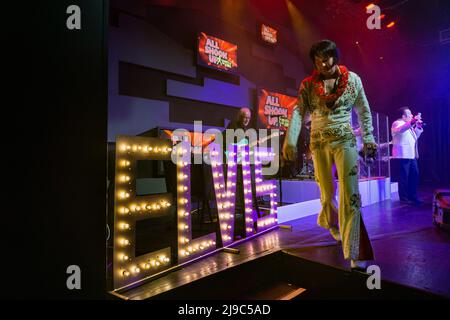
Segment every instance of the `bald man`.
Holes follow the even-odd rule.
[[[227,129],[243,129],[244,131],[249,128],[249,124],[251,119],[251,112],[249,108],[244,107],[240,109],[235,120],[228,125]]]

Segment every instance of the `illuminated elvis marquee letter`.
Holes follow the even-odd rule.
[[[182,263],[207,253],[216,248],[216,233],[211,233],[195,239],[192,239],[191,220],[191,197],[190,192],[191,178],[190,174],[191,152],[191,146],[189,142],[183,141],[175,146],[172,156],[172,161],[175,160],[177,167],[177,197],[178,245],[178,262]]]
[[[276,187],[272,182],[263,182],[262,175],[262,162],[269,162],[274,160],[274,154],[270,148],[256,148],[250,153],[248,145],[231,145],[228,150],[227,177],[227,183],[224,182],[224,175],[223,164],[219,153],[221,149],[218,145],[213,143],[210,147],[211,162],[212,166],[215,192],[216,196],[219,215],[219,220],[223,246],[227,246],[233,242],[234,228],[234,210],[236,199],[236,181],[238,158],[243,160],[239,161],[242,169],[245,217],[246,238],[258,232],[264,231],[277,225],[277,216]],[[269,213],[259,218],[257,213],[253,207],[253,191],[251,186],[252,180],[252,176],[251,172],[252,168],[250,158],[254,164],[255,173],[256,197],[270,195],[270,206]]]
[[[253,235],[256,231],[254,227],[254,223],[257,218],[257,213],[253,211],[253,200],[251,182],[251,177],[250,154],[249,145],[248,144],[244,145],[239,145],[238,152],[241,156],[242,161],[241,162],[242,167],[243,185],[244,199],[245,221],[246,235],[247,237]]]
[[[136,257],[136,222],[142,220],[163,215],[170,214],[172,195],[168,193],[142,196],[137,197],[136,186],[137,160],[170,160],[170,154],[172,150],[170,140],[154,138],[127,136],[117,136],[116,143],[115,186],[114,213],[114,238],[113,279],[115,288],[122,287],[168,268],[170,265],[171,249],[168,247]]]
[[[256,193],[257,197],[268,195],[270,196],[270,208],[269,214],[263,217],[259,218],[257,222],[258,233],[272,227],[277,224],[278,220],[277,216],[276,187],[272,182],[264,182],[262,178],[262,164],[270,162],[274,160],[275,153],[273,153],[271,148],[255,147],[254,150],[255,175]]]
[[[237,152],[237,148],[235,145],[231,145],[228,153],[227,180],[225,185],[225,183],[223,163],[221,155],[221,147],[216,143],[211,143],[209,146],[213,178],[215,194],[216,195],[220,229],[223,246],[227,246],[233,242],[234,230],[234,215],[236,182],[237,166],[236,160]]]
[[[249,151],[249,145],[241,145],[238,152],[242,155],[242,167],[245,210],[246,234],[247,237],[266,230],[276,225],[278,220],[277,217],[276,186],[271,182],[264,182],[262,178],[262,162],[267,163],[273,161],[275,155],[270,148],[255,147],[253,151]],[[251,187],[251,180],[252,182],[251,172],[252,168],[249,164],[254,163],[256,197],[261,197],[266,195],[270,195],[270,210],[268,214],[260,217],[262,209],[260,207],[260,212],[256,212],[253,207],[253,191]],[[256,220],[256,231],[254,224]]]

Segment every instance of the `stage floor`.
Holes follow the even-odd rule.
[[[363,216],[374,249],[376,260],[372,262],[381,268],[381,279],[427,291],[450,298],[450,278],[448,274],[450,267],[450,233],[438,229],[432,224],[431,211],[432,189],[419,192],[425,203],[418,207],[409,206],[393,200],[388,200],[362,208]],[[285,223],[292,226],[292,231],[282,228],[278,228],[249,241],[240,244],[234,247],[240,250],[239,254],[220,252],[161,277],[120,294],[123,298],[132,299],[146,299],[190,283],[194,281],[261,257],[282,250],[292,255],[340,269],[349,270],[349,262],[344,261],[340,244],[336,243],[327,231],[316,225],[317,214]]]

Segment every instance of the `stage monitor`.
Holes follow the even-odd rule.
[[[275,92],[272,92],[265,89],[260,89],[258,92],[258,120],[260,128],[272,129],[287,130],[293,109],[297,102],[297,97],[290,96]]]
[[[237,45],[228,42],[218,38],[208,35],[203,32],[201,32],[198,37],[198,64],[204,66],[214,69],[227,72],[229,73],[236,74],[238,69],[237,58]]]

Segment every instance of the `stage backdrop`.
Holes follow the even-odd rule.
[[[202,120],[204,128],[225,128],[228,120],[234,120],[239,108],[246,107],[252,109],[252,125],[256,126],[258,103],[256,97],[258,87],[268,88],[277,93],[295,96],[301,80],[310,72],[304,71],[311,66],[308,60],[305,66],[295,42],[295,34],[287,27],[265,18],[255,7],[243,1],[239,7],[233,8],[233,15],[224,15],[220,1],[199,2],[195,1],[184,1],[182,7],[175,5],[151,5],[152,1],[135,1],[114,1],[111,8],[109,35],[108,104],[108,142],[114,142],[117,135],[136,135],[155,127],[175,128],[182,127],[190,129],[194,120]],[[200,45],[207,38],[211,40],[212,47],[219,47],[221,51],[227,52],[227,61],[231,61],[232,67],[226,70],[198,63]],[[265,24],[277,30],[277,45],[266,43],[261,38],[261,24]]]

